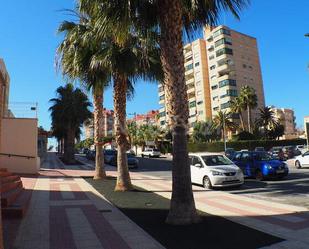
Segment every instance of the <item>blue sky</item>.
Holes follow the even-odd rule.
[[[228,26],[240,32],[256,37],[258,41],[263,77],[266,100],[267,105],[271,104],[279,107],[294,108],[298,125],[302,125],[304,116],[309,114],[309,100],[306,96],[309,92],[309,38],[305,38],[304,34],[309,32],[309,21],[308,14],[309,0],[299,0],[297,5],[288,0],[252,0],[252,4],[241,15],[241,21],[236,20],[227,14],[222,16],[220,23]],[[10,102],[39,102],[39,124],[47,129],[50,127],[49,106],[48,100],[54,96],[56,88],[64,82],[59,74],[57,74],[54,66],[55,50],[61,39],[56,33],[57,28],[62,20],[71,18],[60,10],[74,7],[74,0],[55,0],[51,1],[41,0],[20,0],[16,1],[1,1],[0,30],[0,57],[4,58],[11,77]],[[141,82],[136,85],[136,94],[134,100],[129,102],[127,112],[131,113],[135,112],[142,113],[158,108],[157,86],[153,83],[145,83]],[[112,108],[112,93],[109,89],[105,95],[104,105],[108,108]]]

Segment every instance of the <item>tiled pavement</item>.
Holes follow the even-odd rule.
[[[75,170],[72,177],[68,176],[73,172],[64,168],[57,169],[57,165],[60,163],[56,157],[50,154],[43,164],[43,168],[48,166],[49,170],[43,170],[37,180],[34,189],[29,209],[19,228],[13,248],[28,249],[71,249],[75,248],[80,249],[127,249],[131,248],[142,249],[151,249],[164,248],[161,245],[125,216],[82,178],[78,177],[80,175],[90,175],[93,173],[80,170]]]
[[[141,229],[124,216],[121,212],[116,209],[85,181],[77,176],[92,176],[93,165],[78,166],[78,170],[62,165],[56,157],[50,156],[43,163],[43,167],[50,169],[43,170],[36,184],[29,213],[22,224],[15,244],[16,248],[118,248],[138,248],[149,249],[162,247]],[[286,241],[266,248],[298,249],[309,248],[309,215],[308,210],[304,208],[245,197],[227,193],[223,191],[207,191],[197,186],[193,186],[195,200],[197,208],[208,213],[224,217],[230,220],[267,233],[286,239]],[[136,172],[131,172],[131,177],[134,185],[153,191],[169,199],[171,195],[171,180],[150,176]],[[107,166],[108,175],[116,175],[115,169]]]

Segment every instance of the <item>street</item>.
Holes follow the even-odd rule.
[[[239,188],[228,188],[220,190],[209,190],[212,191],[222,191],[238,195],[242,195],[253,198],[265,200],[268,200],[279,203],[290,204],[302,207],[309,208],[309,168],[296,169],[294,166],[294,160],[289,160],[288,163],[290,171],[288,177],[282,180],[273,180],[257,181],[254,179],[246,179],[244,185]],[[171,158],[144,158],[138,157],[139,163],[139,168],[130,170],[133,172],[139,172],[147,176],[157,177],[168,180],[171,180],[171,173],[172,163]],[[80,160],[89,164],[94,165],[94,161],[90,161],[81,155]],[[203,189],[201,186],[195,186],[198,188]]]

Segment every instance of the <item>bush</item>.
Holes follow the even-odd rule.
[[[228,148],[232,148],[236,150],[240,150],[244,149],[253,150],[257,147],[263,147],[267,150],[268,150],[275,146],[281,146],[298,145],[302,145],[306,144],[306,140],[304,139],[295,139],[293,140],[262,140],[240,141],[235,141],[227,142],[227,146]],[[222,142],[215,142],[211,143],[189,143],[188,146],[189,152],[220,152],[224,151],[224,143]]]

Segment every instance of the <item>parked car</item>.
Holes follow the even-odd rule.
[[[83,148],[82,151],[83,154],[88,154],[86,153],[90,150],[87,148]]]
[[[303,154],[308,151],[308,149],[306,145],[298,145],[296,146],[297,150],[298,150],[302,153],[300,154]]]
[[[200,184],[204,186],[204,188],[209,189],[216,187],[241,186],[244,182],[244,176],[240,168],[236,166],[233,162],[224,155],[220,154],[204,153],[196,153],[192,154],[189,154],[190,163],[191,171],[191,179],[192,183]]]
[[[284,153],[282,149],[282,147],[273,147],[269,152],[271,156],[275,159],[283,161],[284,160],[286,160],[286,158]]]
[[[110,149],[106,149],[105,151],[104,149],[104,163],[110,164],[111,162],[111,161],[116,154],[117,156],[117,151],[115,150]]]
[[[296,146],[293,146],[293,149],[294,157],[297,156],[301,155],[302,153],[300,149]]]
[[[254,151],[259,152],[264,152],[265,150],[265,148],[263,147],[256,147]]]
[[[308,151],[303,154],[296,157],[295,163],[295,167],[298,168],[298,169],[304,167],[302,166],[307,166],[308,168],[309,164],[309,151]]]
[[[160,151],[158,149],[152,148],[148,148],[144,150],[141,154],[142,157],[160,157],[161,155]]]
[[[227,148],[225,151],[225,156],[229,158],[230,159],[231,159],[235,156],[233,155],[237,152],[232,148]]]
[[[86,158],[90,160],[95,160],[96,153],[95,150],[88,150],[86,154]]]
[[[286,163],[279,160],[273,158],[269,153],[265,152],[252,152],[239,152],[235,154],[233,161],[243,172],[246,177],[253,177],[258,180],[262,180],[268,178],[282,178],[288,175],[289,171],[288,167]]]
[[[130,153],[127,153],[127,158],[128,166],[129,170],[131,168],[138,168],[139,160],[135,157],[136,156]],[[117,153],[111,158],[110,165],[118,167],[117,166]]]
[[[294,147],[292,146],[285,146],[284,148],[283,146],[283,151],[286,159],[290,159],[294,157]]]

